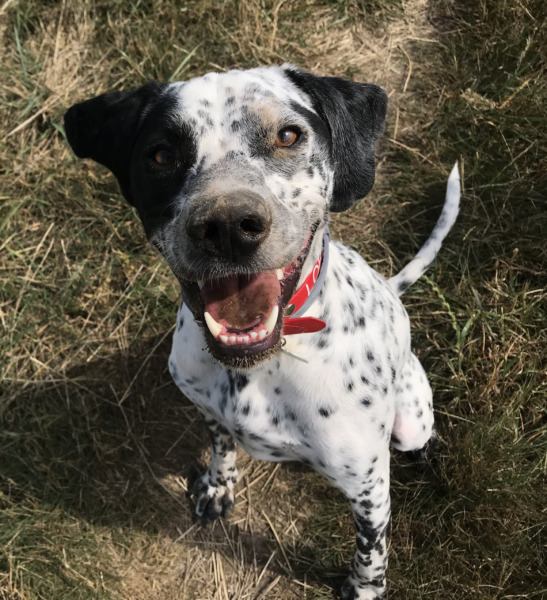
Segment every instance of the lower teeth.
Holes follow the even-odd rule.
[[[243,344],[248,344],[257,340],[261,341],[274,330],[277,320],[279,312],[279,307],[275,305],[263,325],[265,327],[259,331],[253,331],[248,334],[241,335],[229,334],[219,334],[224,327],[216,322],[212,316],[207,312],[204,313],[204,319],[209,330],[215,339],[219,340],[223,343],[228,345]]]

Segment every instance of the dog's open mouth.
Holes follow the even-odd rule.
[[[293,294],[299,279],[303,264],[309,252],[313,235],[310,231],[305,244],[297,258],[285,267],[272,270],[247,274],[236,274],[214,279],[208,279],[196,282],[184,281],[183,288],[188,300],[192,303],[195,315],[198,305],[207,331],[206,336],[210,350],[216,358],[233,366],[251,366],[270,355],[280,344],[284,316],[291,310],[287,305]]]

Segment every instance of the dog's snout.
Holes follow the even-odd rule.
[[[196,247],[210,255],[235,260],[245,257],[253,253],[268,236],[272,222],[271,213],[264,199],[257,194],[246,191],[220,195],[214,198],[196,201],[198,205],[188,218],[186,226],[186,232]]]

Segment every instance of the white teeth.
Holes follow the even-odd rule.
[[[268,334],[270,334],[273,330],[277,322],[279,312],[279,308],[278,305],[275,305],[270,314],[264,325]]]
[[[262,340],[273,331],[276,325],[279,313],[279,308],[276,304],[272,309],[270,314],[264,324],[264,328],[258,331],[252,331],[248,334],[240,335],[234,335],[220,334],[225,328],[215,320],[209,312],[204,312],[204,320],[209,330],[215,339],[219,339],[222,343],[230,345],[237,344],[248,344],[258,340]]]
[[[278,280],[282,280],[284,275],[283,276],[283,271],[281,269],[277,269],[276,272],[277,278]]]
[[[204,312],[204,317],[208,328],[214,338],[217,338],[222,330],[222,326],[214,320],[214,318],[208,312]]]

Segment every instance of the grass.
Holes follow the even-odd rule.
[[[14,0],[0,5],[0,33],[6,49],[0,70],[0,374],[0,599],[5,600],[70,599],[328,599],[341,581],[353,549],[352,523],[346,501],[316,474],[296,466],[275,466],[240,457],[242,476],[234,515],[205,529],[193,523],[185,494],[188,479],[207,461],[206,435],[193,407],[175,389],[165,368],[179,292],[167,269],[147,245],[132,210],[124,204],[112,178],[99,166],[75,160],[64,141],[62,114],[73,103],[110,89],[135,86],[151,79],[187,78],[211,70],[290,61],[312,71],[379,83],[391,95],[388,123],[379,150],[378,178],[373,193],[352,210],[333,218],[333,234],[360,251],[383,274],[397,271],[424,241],[438,215],[446,176],[456,158],[461,162],[464,190],[462,212],[433,269],[404,296],[412,320],[415,347],[434,385],[439,443],[431,465],[415,465],[394,454],[389,581],[392,599],[541,599],[547,594],[546,517],[545,513],[547,436],[546,346],[547,116],[547,10],[540,0],[317,2],[131,0],[127,2]]]

